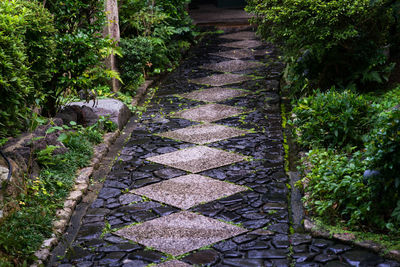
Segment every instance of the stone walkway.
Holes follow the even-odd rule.
[[[251,31],[241,31],[206,38],[191,52],[190,56],[161,86],[149,109],[139,122],[107,177],[103,188],[83,219],[78,235],[65,257],[59,261],[60,266],[155,266],[160,267],[203,266],[400,266],[395,262],[385,260],[373,253],[329,240],[312,238],[306,234],[291,233],[291,224],[288,205],[289,191],[286,185],[289,181],[284,169],[284,153],[280,111],[279,78],[284,66],[277,60],[276,50],[271,46],[260,42]]]

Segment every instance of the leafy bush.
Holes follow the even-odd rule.
[[[56,36],[56,60],[54,63],[56,67],[52,76],[51,80],[46,83],[45,97],[43,105],[45,115],[54,115],[66,95],[80,91],[88,91],[102,84],[106,85],[108,80],[115,74],[107,70],[104,64],[104,59],[106,55],[115,48],[115,44],[107,38],[103,38],[102,34],[105,24],[105,20],[104,5],[103,1],[93,0],[84,1],[80,0],[49,0],[45,2],[45,7],[54,15],[54,24],[58,32]]]
[[[360,223],[369,224],[371,219],[371,208],[373,204],[371,197],[370,190],[363,182],[363,173],[366,169],[366,165],[362,158],[362,154],[359,152],[354,153],[351,158],[345,154],[336,154],[333,150],[315,149],[308,153],[307,157],[304,159],[311,168],[305,173],[303,169],[305,187],[304,188],[305,194],[304,199],[305,207],[309,212],[313,212],[329,223],[334,223],[340,220],[344,220],[347,225],[356,228]]]
[[[316,146],[329,148],[330,147],[359,146],[363,144],[362,139],[363,135],[368,132],[370,121],[368,120],[369,108],[369,101],[365,98],[350,91],[337,92],[333,88],[325,93],[317,92],[315,96],[301,98],[293,109],[294,119],[290,122],[294,129],[297,140],[301,145],[311,147]]]
[[[165,1],[167,0],[153,1],[129,0],[120,2],[120,9],[121,45],[124,56],[121,61],[122,78],[126,86],[123,90],[133,92],[139,84],[141,84],[148,74],[157,73],[172,69],[180,59],[183,51],[187,49],[193,39],[192,22],[186,11],[185,6],[188,0],[181,0]]]
[[[256,14],[254,21],[259,25],[258,31],[266,38],[280,45],[283,49],[288,66],[286,75],[293,91],[298,94],[304,94],[315,88],[327,89],[334,85],[341,87],[345,87],[351,84],[364,85],[371,82],[378,83],[388,79],[388,74],[394,65],[387,65],[386,59],[383,48],[391,41],[390,29],[396,28],[396,21],[392,11],[392,6],[395,1],[389,0],[362,0],[358,1],[338,0],[327,1],[321,0],[285,0],[281,1],[273,0],[250,0],[247,10]]]
[[[391,217],[393,221],[391,224],[385,225],[389,228],[393,228],[393,224],[397,224],[398,228],[400,225],[400,110],[396,109],[390,109],[392,110],[382,112],[379,116],[375,126],[368,138],[367,148],[366,151],[370,169],[379,171],[379,174],[371,177],[368,181],[376,200],[378,200],[376,204],[379,209],[386,212],[385,217],[386,221]]]
[[[53,26],[53,20],[51,15],[41,6],[34,2],[16,0],[0,2],[0,26],[1,30],[0,39],[0,69],[2,70],[0,74],[0,103],[2,107],[0,113],[0,137],[12,135],[25,127],[30,116],[29,108],[39,102],[43,97],[43,84],[50,80],[54,68],[54,38],[53,36],[56,31]]]

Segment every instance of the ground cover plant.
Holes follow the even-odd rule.
[[[48,146],[42,150],[35,151],[34,157],[41,167],[40,174],[32,179],[26,179],[25,190],[16,198],[8,199],[6,206],[4,209],[8,209],[8,216],[1,221],[0,242],[0,266],[20,266],[31,263],[35,258],[33,254],[40,246],[45,238],[49,238],[52,232],[52,224],[55,217],[55,213],[57,209],[63,207],[65,197],[68,195],[74,184],[76,172],[79,168],[85,167],[89,162],[93,153],[93,145],[101,142],[103,133],[109,131],[115,130],[115,125],[110,121],[101,117],[96,124],[85,128],[72,122],[70,126],[64,125],[63,127],[55,126],[49,127],[45,134],[59,131],[59,139],[67,149],[66,153],[55,153],[59,146]]]

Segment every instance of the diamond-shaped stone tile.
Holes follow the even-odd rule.
[[[203,202],[204,203],[208,202],[240,192],[248,190],[244,187],[220,181],[207,177],[195,174],[190,174],[188,175],[182,176],[165,181],[140,188],[133,191],[134,194],[143,195],[151,199],[177,207],[186,210]]]
[[[199,144],[203,144],[210,143],[234,137],[249,133],[247,131],[215,124],[210,124],[206,123],[202,124],[180,129],[159,134],[160,136],[192,143]]]
[[[192,83],[201,84],[205,85],[216,86],[222,86],[226,85],[239,83],[253,79],[252,78],[252,77],[244,75],[227,73],[223,74],[217,74],[201,78],[193,79],[189,81]]]
[[[233,42],[229,43],[224,43],[220,45],[222,46],[236,48],[254,48],[258,47],[262,45],[262,43],[261,41],[253,40],[244,40],[242,41]]]
[[[189,267],[193,265],[191,265],[181,261],[175,260],[170,260],[172,261],[167,261],[156,265],[153,267]]]
[[[255,39],[256,37],[255,33],[250,31],[243,31],[239,32],[228,34],[222,35],[218,37],[226,39],[240,40]]]
[[[116,234],[130,240],[155,249],[159,251],[177,256],[200,248],[214,243],[240,234],[247,231],[242,228],[200,215],[185,211],[177,213],[152,220],[117,231]]]
[[[209,54],[232,59],[239,59],[250,58],[256,56],[263,56],[270,53],[266,50],[260,50],[242,49],[235,49],[233,50],[223,51]]]
[[[230,61],[225,61],[213,64],[210,64],[204,65],[200,68],[207,69],[222,72],[231,72],[240,71],[244,70],[251,69],[263,66],[263,64],[259,62],[250,61],[236,60],[228,60]]]
[[[241,161],[245,159],[244,157],[237,154],[231,153],[224,151],[204,146],[197,146],[173,152],[147,158],[147,160],[179,169],[195,173],[227,165]]]
[[[211,88],[203,89],[180,95],[182,97],[194,100],[202,101],[207,102],[218,102],[226,100],[232,98],[242,96],[248,94],[248,91],[243,90],[239,89],[234,89],[218,87],[213,87]]]
[[[173,114],[174,117],[176,117],[194,121],[207,122],[211,122],[219,120],[225,118],[237,115],[243,112],[243,109],[235,107],[225,105],[217,104],[206,104],[208,105],[203,105],[192,108],[187,110],[183,110]]]

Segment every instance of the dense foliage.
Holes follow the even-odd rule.
[[[35,104],[37,99],[43,97],[43,85],[51,79],[54,68],[55,60],[54,55],[55,39],[53,36],[56,31],[53,25],[53,19],[49,12],[41,6],[33,2],[17,0],[0,2],[0,27],[1,31],[0,38],[0,102],[1,106],[0,115],[0,137],[16,134],[15,133],[27,126],[30,116],[30,112],[29,108]]]
[[[325,147],[362,146],[362,137],[368,131],[370,123],[368,116],[368,108],[370,104],[365,98],[350,91],[338,92],[333,88],[325,93],[317,92],[315,96],[306,97],[299,100],[293,111],[294,117],[292,124],[300,144],[311,147],[315,145]]]
[[[183,53],[189,46],[194,37],[192,29],[192,22],[186,10],[185,5],[190,1],[184,0],[160,0],[158,1],[126,0],[120,2],[121,42],[121,46],[123,50],[123,56],[121,59],[121,76],[125,85],[124,90],[129,91],[133,93],[137,86],[149,75],[171,70],[179,61]]]
[[[312,89],[318,88],[327,89],[334,85],[338,87],[347,87],[352,84],[364,89],[366,85],[381,83],[387,80],[393,65],[388,63],[387,54],[390,47],[395,50],[399,27],[398,23],[400,2],[391,0],[362,0],[358,1],[338,0],[327,1],[321,0],[250,0],[247,10],[256,14],[255,22],[259,25],[259,34],[281,46],[287,63],[286,77],[291,89],[291,93],[296,94],[312,93]]]
[[[400,220],[400,134],[400,111],[398,110],[400,98],[400,86],[381,96],[366,96],[369,100],[347,91],[321,93],[300,99],[293,109],[295,118],[291,124],[296,127],[297,141],[305,148],[312,148],[304,161],[303,167],[305,199],[306,209],[322,217],[324,221],[333,224],[339,222],[358,230],[364,226],[361,230],[388,231],[399,234]]]

